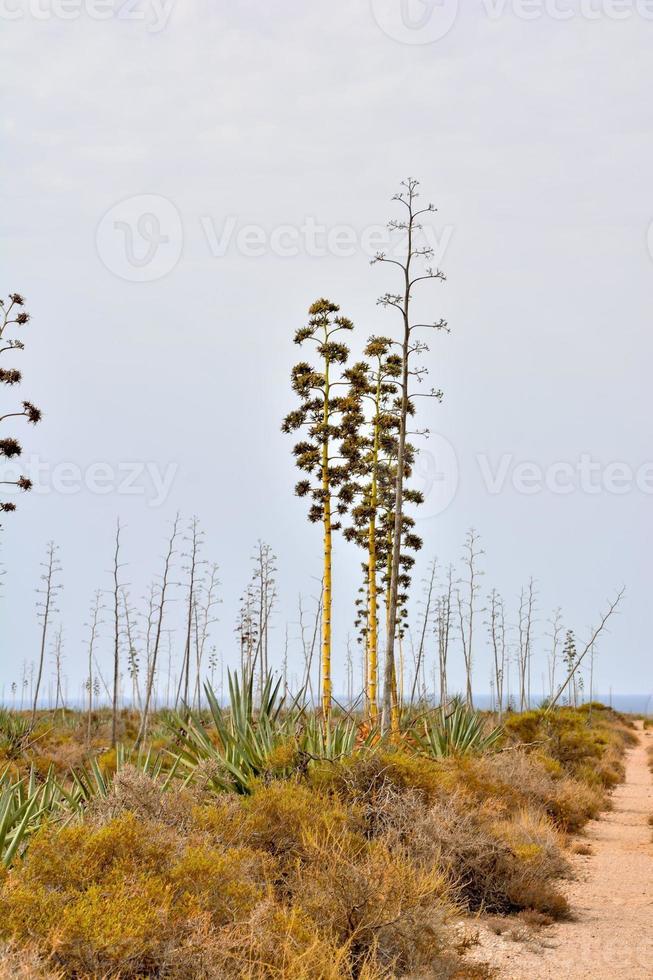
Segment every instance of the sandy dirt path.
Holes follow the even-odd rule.
[[[543,930],[536,942],[525,945],[482,930],[480,957],[497,969],[497,980],[640,980],[653,979],[653,831],[647,820],[653,813],[653,781],[648,768],[646,750],[653,742],[651,732],[641,732],[639,745],[627,753],[625,782],[613,793],[613,810],[587,825],[587,838],[593,853],[589,856],[572,858],[576,878],[565,887],[574,919]]]

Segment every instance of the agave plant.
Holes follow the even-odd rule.
[[[379,744],[383,737],[377,728],[368,728],[360,725],[350,718],[331,719],[329,725],[311,713],[298,727],[296,736],[298,750],[314,760],[322,760],[335,761]]]
[[[28,777],[13,779],[6,770],[0,776],[0,860],[6,868],[18,857],[23,856],[30,837],[42,826],[46,819],[64,817],[66,810],[66,797],[54,775],[54,770],[50,770],[44,782],[38,783],[35,770],[32,768]]]
[[[275,681],[270,673],[263,683],[258,707],[255,702],[253,674],[245,674],[241,683],[237,673],[229,673],[229,711],[223,711],[210,685],[205,683],[205,691],[217,739],[213,740],[197,715],[188,710],[173,715],[168,724],[179,745],[177,757],[182,768],[187,769],[188,779],[192,779],[198,766],[204,763],[215,764],[207,767],[210,772],[209,783],[218,789],[249,793],[252,780],[266,771],[271,753],[294,733],[293,710],[282,716],[284,700],[280,693],[281,679]]]
[[[423,721],[423,734],[416,733],[417,742],[422,749],[434,758],[482,753],[493,748],[504,733],[500,726],[487,731],[481,715],[465,706],[462,702],[457,701],[448,709],[444,707]]]
[[[358,727],[353,720],[341,719],[327,723],[306,711],[300,704],[301,694],[286,707],[281,692],[281,681],[270,674],[265,678],[257,705],[254,693],[253,677],[245,674],[241,682],[237,673],[229,672],[229,709],[222,710],[210,685],[206,684],[205,689],[215,733],[213,738],[196,714],[188,710],[169,719],[168,728],[173,732],[179,747],[177,757],[181,767],[187,771],[187,781],[191,780],[200,766],[204,768],[208,783],[216,789],[248,794],[253,780],[270,771],[273,752],[290,744],[295,750],[289,755],[286,771],[290,772],[302,757],[309,762],[322,759],[335,760],[373,742],[377,733],[370,733],[361,741]],[[277,764],[274,769],[283,775],[284,769]]]
[[[301,751],[314,758],[334,760],[351,754],[356,747],[358,731],[358,727],[353,721],[345,719],[339,719],[327,725],[314,715],[309,715],[298,736],[298,745]]]
[[[4,709],[0,709],[0,747],[8,758],[13,759],[20,757],[28,746],[32,729],[29,720],[19,715],[12,714]]]

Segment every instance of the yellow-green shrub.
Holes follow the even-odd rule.
[[[271,900],[260,904],[247,922],[238,924],[222,932],[217,959],[223,971],[215,977],[243,980],[344,980],[352,977],[349,945],[337,945],[331,937],[325,937],[318,928],[315,921],[300,908],[280,905]],[[387,980],[387,972],[378,970],[372,956],[361,971],[359,980]]]
[[[590,721],[589,707],[582,709],[560,708],[550,711],[540,710],[508,715],[505,724],[506,733],[509,739],[547,754],[561,765],[567,773],[592,785],[610,788],[623,778],[623,766],[621,762],[624,747],[634,744],[636,738],[621,717],[609,709],[595,706]]]
[[[304,854],[304,842],[307,838],[320,840],[334,835],[343,838],[356,833],[361,823],[355,809],[347,807],[332,794],[321,793],[296,782],[286,781],[258,787],[249,797],[218,799],[215,804],[205,804],[194,809],[195,826],[223,841],[238,840],[272,855],[284,864]]]
[[[175,947],[183,945],[184,936],[195,927],[196,917],[203,915],[216,927],[246,919],[268,889],[269,861],[264,855],[243,848],[221,849],[188,845],[165,824],[139,821],[133,815],[125,814],[104,826],[69,826],[58,833],[48,827],[38,835],[24,864],[9,875],[0,897],[0,928],[5,938],[34,939],[43,953],[52,954],[69,969],[92,971],[126,971],[125,976],[160,968]]]

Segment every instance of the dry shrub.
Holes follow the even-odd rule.
[[[576,768],[577,778],[582,780],[589,785],[608,789],[612,789],[625,779],[625,767],[623,759],[623,746],[612,743],[606,746],[601,756],[594,765],[584,764]]]
[[[604,804],[604,795],[600,790],[567,776],[561,765],[541,751],[534,753],[516,747],[508,751],[467,758],[435,760],[398,753],[386,753],[355,759],[330,774],[330,786],[348,803],[353,803],[362,815],[368,834],[373,835],[383,832],[384,822],[392,818],[393,800],[411,798],[416,809],[446,801],[453,795],[467,798],[469,808],[491,802],[498,812],[510,813],[525,806],[542,810],[565,832],[575,832],[599,814]]]
[[[402,750],[358,754],[334,766],[317,770],[310,775],[314,784],[332,790],[347,802],[359,805],[368,816],[373,813],[380,799],[384,798],[390,788],[400,795],[408,791],[418,796],[424,806],[444,796],[456,787],[458,763],[451,760],[435,760]]]
[[[221,800],[217,809],[205,806],[194,811],[197,825],[214,834],[232,836],[236,826],[239,840],[274,857],[278,873],[275,885],[280,896],[308,914],[330,938],[332,949],[346,948],[356,973],[380,962],[387,969],[392,962],[403,968],[426,964],[441,953],[445,944],[443,924],[448,907],[444,877],[436,867],[426,870],[416,867],[398,847],[391,850],[384,841],[371,841],[362,800],[344,802],[336,796],[303,785],[275,782],[238,801],[237,810],[226,813]],[[384,816],[377,808],[376,819],[378,837]]]
[[[403,832],[407,831],[414,820],[421,817],[430,800],[441,793],[439,775],[432,761],[403,755],[399,753],[386,754],[375,753],[356,757],[339,766],[330,768],[328,774],[328,786],[349,809],[353,807],[360,820],[360,826],[367,838],[390,835],[401,844]],[[327,784],[324,773],[320,779],[321,786]]]
[[[620,777],[622,749],[632,735],[610,714],[596,707],[591,727],[580,711],[532,712],[508,719],[508,750],[476,757],[432,760],[409,747],[361,752],[346,761],[318,764],[287,779],[262,780],[248,797],[209,794],[204,787],[212,773],[199,771],[196,788],[162,791],[158,782],[129,766],[115,775],[109,795],[91,804],[84,824],[37,834],[26,859],[0,878],[0,938],[21,942],[33,977],[78,976],[215,980],[388,980],[397,976],[455,978],[488,976],[484,966],[465,965],[457,955],[463,949],[446,923],[453,906],[502,914],[522,911],[534,924],[565,913],[566,905],[555,884],[567,872],[558,831],[578,830],[605,803],[605,788]],[[83,740],[83,727],[51,739],[57,752]],[[291,746],[282,746],[274,766],[287,767]],[[19,964],[4,975],[21,976]]]
[[[55,742],[51,741],[45,744],[40,743],[35,747],[39,750],[32,756],[30,761],[40,775],[45,776],[52,766],[59,776],[68,773],[70,769],[77,767],[83,764],[87,754],[84,744],[74,740],[70,737],[59,739]]]
[[[554,920],[550,915],[531,909],[526,909],[517,914],[517,918],[533,931],[537,931],[547,927],[553,924]]]
[[[35,837],[26,859],[6,876],[0,898],[0,936],[23,943],[34,943],[38,953],[63,969],[66,976],[204,978],[364,978],[375,980],[395,974],[394,969],[431,968],[445,947],[446,885],[441,871],[417,866],[404,851],[392,851],[384,841],[370,841],[359,831],[360,815],[337,800],[292,784],[273,784],[244,799],[219,798],[215,806],[189,804],[183,794],[154,796],[155,783],[128,769],[118,777],[108,799],[96,805],[88,822],[59,829],[47,826]],[[191,817],[180,821],[177,808],[186,803]]]
[[[155,820],[180,830],[189,829],[192,825],[192,808],[197,796],[191,791],[174,787],[170,790],[163,792],[159,782],[132,765],[125,765],[113,777],[108,795],[94,799],[87,810],[86,819],[93,823],[102,824],[130,812],[141,820]]]
[[[337,945],[348,944],[355,967],[374,956],[384,965],[404,973],[430,963],[444,951],[447,944],[444,922],[450,909],[447,879],[437,867],[419,867],[397,848],[390,849],[384,841],[362,842],[357,853],[352,853],[349,840],[332,838],[305,840],[306,852],[304,861],[296,867],[292,889],[296,899],[333,937]]]
[[[629,723],[621,716],[604,706],[593,704],[590,724],[589,704],[579,709],[560,708],[553,711],[535,710],[509,716],[505,722],[505,729],[509,739],[540,751],[544,748],[547,754],[561,765],[567,773],[594,786],[611,788],[624,778],[622,758],[625,747],[636,744],[637,737]]]
[[[350,975],[349,964],[349,949],[345,946],[338,947],[319,933],[314,921],[301,909],[284,907],[269,901],[260,904],[248,920],[225,931],[222,936],[219,958],[222,963],[221,977],[243,980],[268,980],[274,978],[293,980],[339,980]]]
[[[447,980],[491,980],[497,976],[496,972],[489,964],[483,963],[461,963],[454,968],[451,973],[446,974]],[[423,980],[433,980],[433,975],[423,974]]]
[[[588,820],[597,817],[602,808],[604,799],[600,791],[565,775],[555,762],[540,753],[528,753],[522,749],[515,749],[471,761],[468,772],[467,789],[475,788],[478,800],[492,795],[505,802],[507,811],[526,805],[540,809],[552,819],[558,827],[567,832],[577,832]]]
[[[563,830],[577,829],[600,810],[602,794],[567,776],[558,762],[519,749],[475,758],[438,761],[391,752],[352,760],[331,773],[329,783],[342,799],[356,807],[368,839],[384,841],[395,852],[402,851],[420,866],[445,870],[458,900],[473,911],[482,909],[505,913],[530,908],[547,915],[561,916],[567,911],[566,901],[555,886],[556,879],[569,873],[562,852],[562,842],[551,820]]]
[[[456,895],[470,910],[506,913],[530,908],[550,915],[561,916],[567,911],[566,901],[555,886],[555,881],[569,871],[562,854],[559,837],[550,822],[536,812],[523,809],[512,817],[499,816],[492,806],[470,808],[464,797],[454,796],[449,801],[434,805],[414,828],[409,844],[416,859],[423,863],[438,862],[448,873]]]
[[[199,806],[194,809],[194,824],[200,829],[211,834],[212,838],[223,842],[236,840],[274,856],[283,870],[304,855],[306,838],[320,840],[333,837],[350,839],[355,847],[357,832],[360,828],[360,820],[355,810],[331,795],[326,795],[294,782],[274,782],[268,786],[260,786],[251,796],[239,798],[229,797],[219,799],[215,804]]]

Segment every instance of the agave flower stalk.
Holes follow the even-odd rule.
[[[380,297],[379,304],[385,308],[397,310],[401,318],[401,341],[402,363],[399,389],[397,455],[394,513],[395,523],[392,544],[392,557],[390,573],[390,599],[387,625],[384,680],[384,717],[387,725],[392,711],[393,676],[395,672],[394,651],[398,614],[400,606],[401,550],[402,522],[404,514],[405,486],[405,462],[408,440],[408,421],[410,413],[411,393],[408,386],[412,380],[420,380],[426,369],[412,367],[416,357],[428,348],[416,338],[416,332],[422,329],[447,330],[446,321],[442,319],[428,323],[417,323],[412,318],[412,300],[416,286],[425,281],[445,280],[444,274],[438,269],[428,267],[422,271],[417,271],[416,264],[421,259],[429,260],[434,254],[429,244],[422,246],[418,244],[421,216],[436,211],[430,202],[424,209],[418,206],[419,182],[413,178],[409,178],[402,183],[402,190],[392,198],[405,211],[402,220],[390,220],[389,229],[400,232],[405,237],[405,251],[401,261],[382,252],[376,253],[373,263],[387,263],[398,268],[401,282],[401,292],[386,293]],[[440,398],[442,393],[432,389],[430,396]]]
[[[352,508],[352,525],[346,529],[345,536],[367,550],[367,559],[363,566],[365,577],[365,612],[360,607],[357,625],[362,622],[367,670],[366,683],[368,718],[373,725],[378,721],[378,604],[380,576],[386,585],[386,613],[389,607],[389,588],[394,521],[393,511],[398,429],[398,380],[401,374],[401,356],[393,352],[393,341],[384,337],[371,337],[364,352],[369,361],[359,362],[345,373],[350,385],[345,405],[342,452],[350,460],[350,481],[347,487],[348,498],[359,501]],[[416,546],[419,540],[415,536],[410,543],[405,533],[412,524],[405,515],[401,525],[405,544]],[[414,453],[410,445],[405,456],[408,476]],[[404,574],[411,561],[403,551],[401,561]],[[409,582],[404,576],[402,585]]]
[[[314,343],[321,362],[319,370],[304,361],[296,364],[292,372],[292,387],[300,399],[300,406],[286,416],[282,426],[284,432],[290,433],[305,428],[307,438],[294,445],[296,465],[309,476],[296,484],[296,495],[312,499],[308,520],[323,523],[323,558],[321,656],[321,700],[324,719],[330,716],[332,699],[331,632],[332,610],[332,564],[333,532],[340,528],[340,516],[346,512],[348,503],[345,493],[338,494],[346,480],[347,470],[343,458],[333,450],[342,434],[342,401],[337,389],[346,384],[335,372],[346,363],[349,353],[348,347],[335,338],[341,332],[351,332],[354,326],[349,319],[339,314],[339,307],[327,299],[320,299],[310,307],[308,324],[295,332],[295,343],[301,346],[308,341]]]

